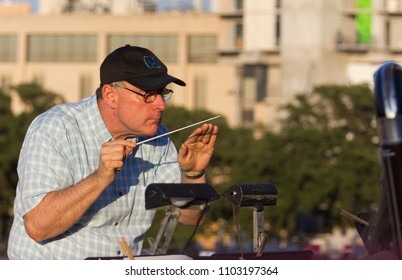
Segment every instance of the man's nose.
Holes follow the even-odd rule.
[[[166,105],[165,101],[162,96],[163,95],[158,94],[154,102],[157,106],[161,108],[161,110],[165,110],[166,109]]]

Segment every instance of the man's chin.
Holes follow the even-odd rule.
[[[158,131],[159,126],[158,124],[154,126],[156,127],[152,129],[151,129],[147,132],[146,137],[156,136],[154,135],[156,135]]]

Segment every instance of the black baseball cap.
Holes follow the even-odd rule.
[[[121,81],[125,81],[143,90],[155,90],[163,87],[172,82],[185,87],[185,82],[168,74],[167,68],[163,62],[157,58],[157,56],[148,49],[136,46],[126,45],[125,46],[118,48],[112,52],[105,58],[100,67],[100,86],[114,82]]]

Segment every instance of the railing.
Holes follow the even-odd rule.
[[[342,32],[338,32],[336,35],[336,47],[338,51],[349,52],[366,52],[374,48],[375,46],[373,42],[368,44],[369,43],[362,42],[359,38],[358,34],[347,34]]]

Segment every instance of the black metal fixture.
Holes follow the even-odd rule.
[[[165,209],[165,217],[157,235],[155,239],[151,238],[148,239],[150,246],[149,252],[151,255],[162,254],[166,254],[169,245],[180,215],[180,209],[203,209],[211,202],[220,198],[220,196],[210,184],[195,184],[176,183],[155,184],[157,183],[148,185],[148,186],[145,192],[145,207],[147,210],[154,209]],[[162,239],[164,239],[163,243],[160,247],[159,245]]]
[[[253,251],[261,254],[266,242],[267,236],[264,230],[264,206],[269,206],[276,205],[277,199],[277,190],[275,185],[270,183],[266,183],[264,184],[240,184],[234,185],[224,191],[222,196],[232,202],[232,204],[241,207],[254,207],[253,212]]]

